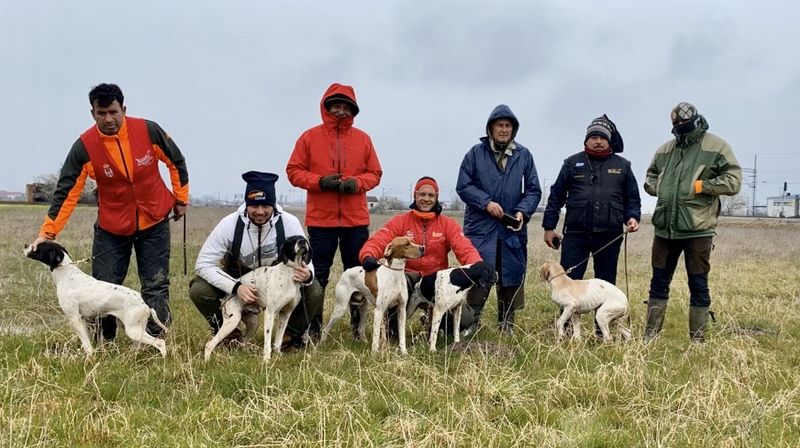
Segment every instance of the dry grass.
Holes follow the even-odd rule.
[[[21,256],[22,245],[31,240],[46,209],[40,207],[0,207],[0,243],[0,446],[469,446],[671,446],[797,446],[800,439],[800,343],[800,222],[722,220],[712,262],[712,295],[717,316],[706,345],[688,344],[686,276],[680,270],[673,282],[673,293],[663,337],[646,347],[637,341],[608,345],[590,342],[555,344],[552,327],[556,311],[533,273],[540,262],[557,254],[543,247],[538,221],[531,224],[530,276],[526,283],[527,306],[522,312],[514,339],[501,338],[493,325],[495,306],[492,298],[477,340],[484,342],[478,349],[427,352],[418,321],[411,322],[412,343],[408,357],[391,350],[372,356],[368,344],[351,342],[346,322],[335,326],[333,338],[324,345],[280,356],[262,365],[258,348],[219,350],[211,362],[204,364],[200,353],[208,335],[204,323],[187,298],[188,276],[183,276],[180,224],[174,224],[171,297],[175,321],[168,342],[170,354],[165,361],[150,350],[137,351],[123,335],[116,344],[102,346],[93,360],[84,360],[78,341],[61,316],[47,269]],[[628,242],[629,287],[634,331],[640,337],[649,275],[649,249],[653,230],[646,226]],[[93,209],[81,208],[59,240],[79,259],[90,255]],[[190,268],[206,235],[226,210],[192,209],[187,237]],[[138,288],[135,274],[125,284]],[[375,226],[388,218],[377,216]],[[622,272],[619,285],[626,289]]]

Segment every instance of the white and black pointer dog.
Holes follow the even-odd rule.
[[[414,295],[420,294],[423,301],[433,301],[433,307],[429,339],[429,348],[431,352],[436,351],[436,346],[439,326],[444,316],[448,311],[452,311],[454,330],[454,342],[459,342],[460,334],[457,328],[461,320],[462,307],[466,302],[468,292],[477,287],[486,295],[493,284],[497,283],[498,279],[497,274],[492,266],[485,262],[481,261],[473,264],[437,271],[435,279],[433,297],[425,297],[426,293],[430,294],[422,284],[415,288]],[[412,298],[409,303],[418,302]]]
[[[258,307],[264,310],[264,337],[263,360],[271,358],[273,323],[275,326],[274,351],[280,353],[283,337],[291,314],[301,299],[301,284],[294,281],[294,267],[308,264],[311,260],[311,251],[308,240],[303,236],[289,236],[282,246],[279,257],[273,265],[258,268],[242,276],[239,280],[244,285],[254,286],[258,292]],[[242,338],[243,344],[252,339],[258,327],[259,314],[247,311],[248,305],[235,294],[223,299],[222,309],[223,323],[218,332],[205,346],[204,359],[208,360],[216,346],[237,327],[240,321],[244,321],[246,329]]]
[[[145,330],[149,317],[164,331],[169,331],[159,319],[155,311],[144,302],[140,293],[124,286],[98,280],[86,274],[71,260],[66,249],[54,242],[41,242],[34,251],[31,246],[26,246],[23,254],[27,257],[41,262],[49,266],[56,286],[58,301],[61,308],[78,337],[87,356],[91,356],[93,351],[85,319],[108,315],[112,315],[122,321],[126,333],[132,340],[155,347],[165,356],[167,352],[165,341],[149,335]]]

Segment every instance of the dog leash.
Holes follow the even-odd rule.
[[[101,256],[114,251],[120,248],[131,244],[137,240],[141,236],[136,236],[129,239],[125,242],[93,256],[77,260],[70,263],[76,265],[90,261],[92,261],[97,258]],[[184,222],[184,271],[186,271],[186,260],[185,253],[186,248],[185,237],[185,221]],[[170,215],[165,218],[167,221],[174,218],[175,215]]]
[[[625,241],[627,244],[627,237],[628,229],[626,228],[622,231],[624,232],[611,240],[599,249],[591,254],[586,258],[581,261],[563,272],[555,276],[551,277],[548,281],[549,282],[558,277],[571,273],[574,269],[593,258],[593,256],[605,249],[613,243],[621,238],[625,237]],[[626,281],[627,286],[627,245],[625,245],[625,259]]]

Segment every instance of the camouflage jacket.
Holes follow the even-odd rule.
[[[706,132],[707,124],[699,129],[679,146],[677,139],[673,139],[658,148],[647,171],[644,187],[647,193],[658,198],[652,218],[656,236],[669,239],[682,239],[709,236],[714,235],[720,211],[719,195],[735,195],[740,191],[742,177],[741,168],[730,146],[721,138],[713,134]]]

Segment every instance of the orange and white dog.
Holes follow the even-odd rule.
[[[551,290],[551,300],[563,308],[563,312],[556,322],[556,328],[559,340],[564,338],[564,323],[571,318],[573,329],[573,339],[581,339],[579,315],[596,309],[596,319],[603,335],[604,341],[609,342],[613,341],[609,325],[615,323],[618,327],[620,335],[626,340],[630,338],[631,334],[630,330],[623,326],[623,318],[627,316],[628,302],[626,295],[616,286],[606,281],[599,279],[575,280],[569,278],[561,265],[554,261],[547,261],[540,267],[540,280],[547,282]]]
[[[406,306],[409,298],[407,284],[404,271],[406,260],[420,258],[424,253],[424,247],[415,244],[407,237],[396,237],[385,247],[384,256],[386,263],[374,271],[368,273],[360,266],[350,268],[343,273],[335,288],[335,305],[331,316],[321,335],[323,341],[327,338],[334,323],[344,315],[351,304],[359,306],[362,318],[359,325],[358,332],[360,338],[365,339],[365,327],[368,303],[375,305],[373,325],[372,352],[378,352],[380,345],[380,341],[385,335],[383,317],[389,308],[397,306],[398,334],[400,351],[406,354]]]

